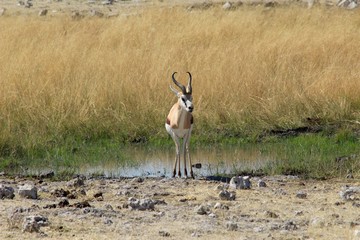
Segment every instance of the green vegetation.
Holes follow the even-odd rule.
[[[120,151],[125,145],[135,143],[146,143],[157,147],[172,146],[164,129],[164,119],[175,100],[168,88],[173,70],[179,72],[179,81],[186,81],[186,71],[192,71],[195,106],[195,127],[192,141],[195,145],[220,144],[241,144],[245,142],[270,142],[274,132],[305,127],[322,129],[317,135],[282,139],[278,142],[289,146],[280,159],[267,168],[267,173],[298,173],[312,177],[335,176],[352,168],[358,175],[359,167],[354,160],[348,161],[340,171],[333,161],[333,157],[358,153],[353,149],[359,142],[360,100],[360,85],[358,70],[360,66],[360,52],[356,51],[360,38],[359,29],[360,15],[338,9],[319,8],[283,7],[266,10],[254,7],[244,7],[228,12],[218,9],[191,12],[176,8],[144,9],[141,14],[109,19],[101,18],[87,18],[77,21],[65,16],[41,19],[33,16],[4,16],[0,22],[0,170],[17,169],[36,159],[40,163],[58,169],[65,167],[75,172],[77,167],[87,163],[114,159],[118,162],[128,161],[132,156],[123,156]],[[326,129],[332,129],[329,135]]]

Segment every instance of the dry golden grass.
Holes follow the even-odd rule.
[[[143,135],[164,134],[163,124],[166,114],[175,100],[168,88],[172,72],[177,71],[180,81],[187,82],[186,71],[192,71],[197,131],[227,130],[246,131],[250,129],[270,129],[276,127],[292,127],[302,125],[306,118],[319,118],[326,122],[359,119],[360,97],[359,65],[360,53],[358,49],[360,16],[357,12],[320,8],[308,9],[297,7],[284,7],[267,10],[261,7],[246,7],[227,12],[220,9],[212,9],[205,11],[189,11],[175,7],[143,10],[141,14],[109,19],[99,18],[87,18],[77,21],[66,16],[49,18],[41,18],[33,16],[14,16],[2,17],[0,23],[0,102],[1,142],[11,142],[26,138],[27,144],[34,144],[40,137],[47,141],[55,136],[74,134],[93,137],[100,134],[125,136],[130,138]]]

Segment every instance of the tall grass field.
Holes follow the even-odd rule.
[[[74,141],[89,141],[99,139],[118,139],[119,143],[134,142],[167,137],[164,125],[166,116],[176,98],[169,88],[172,73],[176,71],[178,80],[186,84],[189,70],[193,76],[194,117],[195,121],[194,138],[208,138],[217,137],[258,135],[264,132],[279,129],[292,129],[313,124],[325,126],[351,124],[353,130],[358,128],[360,119],[360,16],[357,11],[320,7],[310,9],[289,6],[270,9],[259,7],[242,7],[234,11],[225,11],[213,8],[205,11],[190,11],[179,7],[169,8],[145,9],[137,14],[112,18],[88,18],[74,20],[67,16],[41,18],[37,16],[2,16],[0,23],[0,156],[17,158],[37,154],[42,155],[50,149]]]

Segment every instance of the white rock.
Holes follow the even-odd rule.
[[[3,16],[5,14],[6,10],[6,8],[0,8],[0,16]]]
[[[233,177],[230,181],[229,185],[231,188],[238,189],[250,189],[251,187],[250,177],[249,176],[245,176],[243,177],[239,176],[237,177]]]
[[[352,3],[351,1],[347,7],[347,9],[351,10],[356,8],[358,5],[355,1],[352,1]]]
[[[233,5],[229,2],[227,2],[221,7],[225,10],[230,10],[232,6]]]
[[[235,231],[239,228],[238,227],[237,223],[233,222],[227,222],[226,224],[226,228],[230,231]]]
[[[23,227],[22,231],[25,232],[39,232],[41,226],[47,226],[49,223],[47,218],[39,215],[35,215],[37,216],[29,216],[25,217],[23,223]]]
[[[307,193],[300,191],[298,193],[297,191],[296,197],[302,199],[308,198],[307,197]]]
[[[44,9],[40,10],[38,15],[41,16],[46,16],[48,12],[48,10],[47,9]]]
[[[21,197],[33,199],[37,199],[37,188],[35,186],[28,184],[26,184],[22,186],[19,186],[19,188],[18,192]]]
[[[222,205],[222,204],[218,202],[214,205],[214,209],[221,209]]]
[[[360,197],[360,187],[344,187],[342,191],[340,193],[340,197],[344,200],[353,200],[357,198],[358,197]]]
[[[219,196],[221,200],[229,200],[227,201],[235,200],[236,196],[235,193],[229,192],[227,190],[223,190],[219,192]]]
[[[0,186],[0,199],[13,199],[15,195],[14,194],[14,189],[11,187],[2,185],[1,183]]]
[[[360,229],[356,229],[358,230],[354,230],[354,239],[360,239]]]
[[[211,212],[208,216],[212,218],[216,218],[217,217],[216,214],[212,213]]]
[[[153,210],[156,202],[151,199],[145,198],[147,199],[137,199],[133,197],[131,197],[128,199],[128,203],[131,208],[137,210],[142,210],[140,211],[147,210]]]
[[[200,215],[203,215],[210,214],[210,210],[208,206],[204,205],[201,205],[195,208],[195,212]]]

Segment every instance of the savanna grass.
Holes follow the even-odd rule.
[[[0,155],[18,157],[41,154],[56,146],[67,144],[69,138],[81,141],[88,141],[105,138],[115,138],[125,142],[165,138],[164,120],[175,99],[169,88],[172,73],[177,70],[179,81],[187,82],[186,70],[193,74],[195,130],[194,136],[214,137],[258,134],[264,130],[293,128],[310,124],[309,120],[315,119],[317,125],[338,122],[355,122],[359,120],[360,98],[360,52],[357,47],[360,40],[360,15],[356,12],[344,11],[340,9],[283,7],[266,10],[260,7],[243,7],[235,11],[225,11],[216,8],[204,11],[188,11],[182,8],[145,9],[138,14],[108,19],[102,18],[87,18],[75,21],[66,16],[57,17],[17,16],[2,17],[0,21]]]

